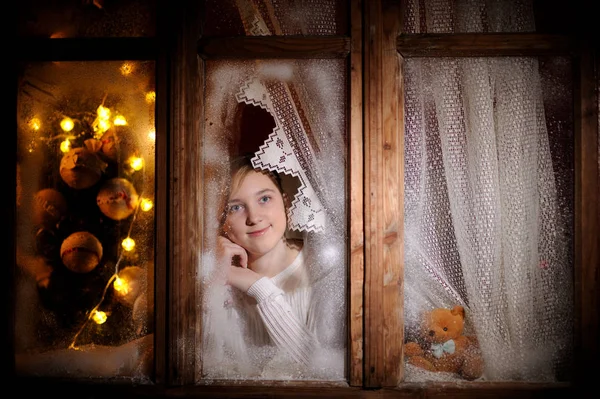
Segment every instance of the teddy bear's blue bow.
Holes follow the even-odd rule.
[[[441,344],[432,344],[431,349],[433,353],[433,355],[437,358],[441,358],[444,353],[445,352],[450,354],[454,353],[455,349],[455,342],[451,339]]]

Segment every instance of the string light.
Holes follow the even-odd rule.
[[[41,121],[37,117],[33,117],[35,118],[30,119],[28,123],[29,126],[32,130],[36,131],[40,130],[41,126]]]
[[[133,250],[135,246],[135,241],[129,237],[128,237],[123,240],[121,245],[125,251],[129,252]]]
[[[118,292],[124,295],[126,295],[129,291],[129,285],[127,281],[123,278],[118,277],[117,275],[113,284],[113,288]]]
[[[92,319],[98,324],[102,324],[106,322],[108,317],[106,313],[103,311],[98,311],[96,310],[93,314]]]
[[[144,164],[143,159],[144,158],[133,156],[129,158],[128,163],[129,163],[133,170],[138,171],[142,169]]]
[[[153,141],[155,141],[156,137],[156,133],[154,129],[153,129],[148,132],[148,138]]]
[[[126,295],[131,290],[130,283],[127,279],[119,277],[119,266],[123,258],[124,252],[130,252],[134,250],[136,243],[130,236],[134,224],[139,210],[148,211],[154,206],[150,199],[144,198],[136,209],[130,224],[128,233],[126,238],[122,241],[121,245],[124,251],[120,253],[115,266],[115,272],[110,278],[105,286],[101,297],[96,306],[88,313],[88,317],[74,337],[68,348],[78,350],[76,343],[78,338],[90,320],[98,324],[106,323],[109,315],[105,312],[99,310],[100,305],[104,302],[108,289],[112,286],[115,291],[122,295]],[[101,138],[102,134],[110,128],[111,124],[110,122],[111,110],[103,105],[104,101],[97,109],[97,116],[92,126],[95,138]],[[134,171],[142,170],[144,166],[144,161],[142,157],[133,156],[127,161]],[[127,125],[127,121],[124,116],[117,114],[112,123],[117,126]],[[129,75],[133,70],[133,64],[125,63],[121,66],[120,70],[123,75]],[[71,145],[68,138],[61,143],[61,151],[65,151]],[[152,131],[152,136],[148,135],[150,139],[154,140],[154,131]],[[152,92],[152,101],[154,101],[154,92]],[[146,93],[146,101],[150,97]],[[35,126],[40,126],[39,121]],[[29,124],[35,129],[34,124]]]
[[[152,209],[153,207],[153,203],[150,199],[144,198],[143,198],[140,203],[140,208],[141,206],[142,211],[146,212]]]
[[[123,63],[120,69],[121,74],[125,76],[126,76],[130,75],[133,71],[134,70],[134,66],[133,64],[129,62],[124,62],[126,63]]]
[[[147,92],[145,98],[147,103],[153,103],[155,102],[156,94],[154,91],[149,91],[151,92]]]
[[[95,120],[92,125],[93,129],[97,133],[93,136],[98,139],[111,127],[110,117],[111,113],[110,109],[101,105],[97,109],[97,116]]]
[[[114,117],[113,124],[116,126],[125,126],[127,125],[127,121],[125,117],[121,115],[118,115]]]
[[[61,129],[66,132],[67,132],[71,131],[74,127],[74,122],[71,118],[67,117],[64,117],[60,123]]]
[[[68,138],[61,142],[60,147],[61,152],[66,153],[70,151],[71,147],[71,143],[69,139]]]

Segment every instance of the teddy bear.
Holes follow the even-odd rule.
[[[484,364],[478,342],[476,337],[463,335],[465,318],[465,310],[463,306],[457,305],[451,309],[443,308],[436,308],[424,313],[420,320],[419,335],[416,341],[410,341],[404,344],[404,354],[409,364],[434,372],[447,372],[454,373],[467,380],[473,380],[482,376]]]

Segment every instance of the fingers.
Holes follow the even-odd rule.
[[[228,239],[224,237],[217,237],[217,251],[221,260],[224,265],[231,266],[231,265],[239,267],[247,268],[248,257],[247,253],[244,248],[232,242]]]

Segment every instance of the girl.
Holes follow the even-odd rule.
[[[227,351],[215,351],[219,345],[228,346],[232,354],[231,361],[240,373],[255,377],[276,364],[280,377],[283,365],[303,375],[312,361],[319,343],[312,329],[314,325],[311,309],[311,293],[302,240],[286,239],[288,198],[283,191],[278,175],[253,168],[249,158],[244,157],[233,162],[231,172],[231,187],[221,220],[221,233],[217,240],[217,269],[227,285],[232,289],[223,304],[213,301],[204,322],[213,326],[217,324],[220,316],[228,335],[227,339],[219,341],[214,339],[215,332],[208,328],[213,337],[208,337],[204,344],[207,351],[213,350],[212,355],[205,356],[205,372],[214,372],[223,366]],[[213,289],[208,295],[215,298]]]

